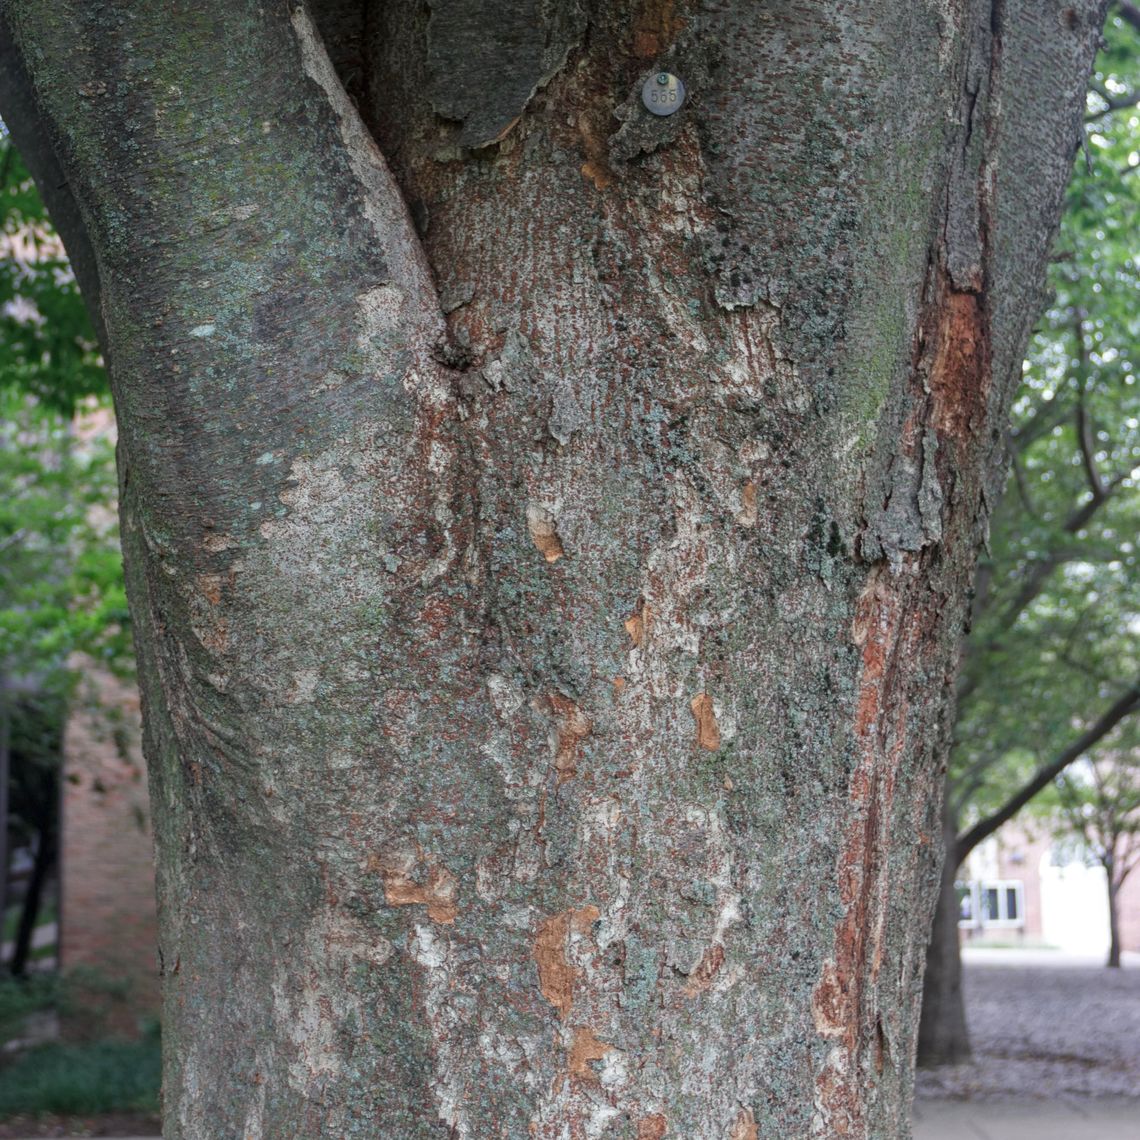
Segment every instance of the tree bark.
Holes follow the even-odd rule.
[[[351,4],[101,4],[8,0],[3,11],[98,258],[108,353],[120,422],[123,535],[140,661],[158,852],[168,1136],[905,1137],[922,957],[938,870],[939,761],[966,587],[1002,466],[1000,440],[1071,155],[1102,10],[1094,3],[915,4],[892,0],[833,10],[718,2],[490,5],[477,0]],[[648,115],[641,87],[659,71],[677,74],[689,93],[675,116]]]
[[[959,907],[955,884],[960,861],[955,850],[957,820],[947,795],[943,804],[943,827],[944,857],[939,891],[926,958],[916,1060],[920,1066],[934,1066],[960,1063],[969,1059],[971,1053],[962,987],[962,975],[959,936]]]

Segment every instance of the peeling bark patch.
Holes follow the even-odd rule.
[[[715,976],[725,961],[725,952],[723,946],[717,942],[707,948],[697,966],[690,975],[688,983],[683,991],[686,998],[693,998],[710,987]]]
[[[685,21],[677,14],[675,0],[645,0],[639,7],[632,26],[632,52],[639,59],[653,59],[671,47],[685,25]]]
[[[721,745],[720,733],[715,714],[712,698],[706,693],[700,693],[689,703],[696,722],[698,746],[714,752],[719,749]]]
[[[729,1134],[729,1140],[759,1140],[758,1126],[751,1108],[743,1107],[739,1112]]]
[[[589,1064],[601,1060],[615,1048],[611,1045],[599,1039],[590,1027],[578,1027],[573,1030],[574,1035],[568,1056],[568,1067],[571,1075],[581,1080],[597,1084],[598,1078]]]
[[[578,118],[578,128],[586,161],[580,168],[581,173],[590,180],[599,191],[607,189],[613,182],[613,173],[608,160],[608,135],[606,129],[599,129],[598,114],[585,110]],[[607,107],[601,122],[604,128],[609,126],[609,111]]]
[[[647,635],[653,618],[652,609],[641,600],[636,611],[624,623],[624,627],[629,635],[634,647],[640,648]]]
[[[203,541],[203,548],[212,553],[217,553],[236,548],[239,544],[236,539],[229,535],[225,534],[209,534]]]
[[[579,972],[568,959],[570,932],[585,933],[600,916],[597,906],[589,905],[577,910],[569,910],[545,919],[539,926],[532,953],[538,968],[540,990],[548,1002],[556,1009],[564,1021],[572,1008],[574,985]]]
[[[202,574],[197,576],[197,584],[200,594],[212,605],[217,605],[221,600],[223,580],[223,575],[217,574]]]
[[[663,1140],[667,1132],[667,1118],[660,1114],[654,1114],[643,1118],[637,1124],[636,1140]]]
[[[572,700],[559,693],[550,693],[547,699],[552,713],[558,719],[554,737],[554,763],[558,776],[558,783],[562,784],[576,775],[581,742],[592,730],[592,722]]]
[[[455,922],[458,913],[456,880],[445,867],[429,867],[419,882],[413,877],[416,861],[414,857],[392,856],[386,858],[369,860],[369,870],[379,870],[382,878],[386,902],[390,906],[421,905],[426,907],[428,917],[434,922],[450,925]]]
[[[195,636],[204,648],[215,654],[225,653],[229,647],[229,626],[225,618],[216,611],[222,600],[225,591],[233,588],[236,573],[232,568],[224,574],[198,574],[194,582],[194,591],[189,597],[191,627]]]
[[[928,382],[934,401],[935,424],[942,434],[962,442],[969,440],[973,426],[983,422],[990,374],[990,349],[988,325],[979,295],[947,289],[937,314],[936,341]]]
[[[861,1093],[855,1080],[855,1075],[849,1072],[850,1065],[840,1056],[834,1054],[816,1080],[816,1106],[824,1118],[830,1136],[841,1137],[861,1137],[865,1135],[860,1105]]]
[[[811,1005],[814,1023],[817,1031],[821,1036],[829,1038],[843,1036],[845,1029],[845,1019],[847,1015],[845,984],[839,976],[835,962],[829,959],[824,965],[821,979],[817,984],[813,992]]]
[[[747,479],[740,488],[740,508],[736,514],[736,520],[739,525],[747,527],[754,527],[758,522],[757,487],[755,482]]]
[[[428,27],[427,62],[431,103],[440,116],[463,123],[459,144],[473,149],[494,142],[509,130],[536,92],[560,70],[585,29],[585,17],[577,2],[553,4],[532,0],[506,5],[490,0],[429,0],[431,15]]]
[[[567,943],[572,912],[565,912],[547,919],[540,924],[533,953],[538,968],[540,989],[543,995],[564,1020],[572,1008],[574,982],[578,972],[567,959]]]
[[[605,164],[593,160],[589,160],[580,167],[582,174],[592,182],[599,191],[607,189],[612,184],[612,175]]]
[[[555,562],[563,556],[565,552],[553,517],[547,510],[536,504],[527,504],[527,523],[533,542],[549,564]]]
[[[816,1032],[834,1044],[816,1080],[816,1105],[830,1136],[861,1135],[863,1126],[864,1049],[870,1051],[870,1064],[875,1062],[871,1028],[877,1019],[875,988],[881,963],[891,819],[896,769],[906,745],[907,703],[899,682],[896,660],[907,659],[905,644],[917,628],[899,584],[883,566],[873,571],[857,603],[852,635],[861,655],[861,677],[852,723],[860,756],[849,783],[850,818],[837,863],[838,893],[845,916],[836,933],[833,954],[825,962],[812,994],[811,1009]]]
[[[896,632],[899,618],[899,599],[885,575],[877,570],[872,573],[858,601],[852,628],[853,642],[861,649],[862,665],[859,695],[855,719],[855,733],[864,738],[878,722],[882,695],[881,690]]]

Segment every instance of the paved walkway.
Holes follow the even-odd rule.
[[[915,1105],[914,1140],[1140,1140],[1140,1102],[1134,1101],[1087,1102],[967,1103],[952,1101],[922,1101]],[[107,1140],[154,1140],[149,1137],[121,1137]]]
[[[914,1126],[914,1140],[1140,1140],[1140,1109],[1135,1102],[1092,1107],[1054,1102],[1022,1105],[1006,1104],[979,1105],[956,1102],[924,1102],[917,1108]],[[153,1138],[127,1137],[113,1140],[153,1140]]]
[[[1140,1140],[1140,1101],[1094,1102],[972,1103],[937,1101],[925,1101],[915,1105],[914,1140]]]

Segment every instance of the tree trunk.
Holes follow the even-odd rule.
[[[969,1059],[971,1054],[963,1001],[961,960],[959,940],[959,905],[955,885],[959,862],[956,851],[957,820],[950,806],[950,796],[944,792],[943,813],[943,837],[944,855],[939,893],[927,951],[917,1048],[917,1062],[922,1067],[961,1063]]]
[[[7,674],[0,669],[0,968],[4,967],[2,949],[4,940],[3,929],[6,924],[9,893],[9,876],[11,857],[9,842],[9,826],[11,710]]]
[[[1108,897],[1110,936],[1110,946],[1106,966],[1110,968],[1121,968],[1121,944],[1119,920],[1119,883],[1115,879],[1113,866],[1110,864],[1105,866]]]
[[[43,891],[56,862],[57,851],[54,836],[48,831],[40,831],[31,875],[21,909],[15,938],[10,970],[11,974],[18,977],[25,976],[33,947],[33,940],[36,924],[42,902]]]
[[[1101,11],[1095,3],[917,4],[884,0],[838,11],[719,1],[494,5],[475,0],[314,5],[348,99],[306,9],[285,4],[88,4],[8,0],[5,15],[96,256],[120,433],[123,534],[140,661],[158,851],[168,1137],[905,1137],[922,958],[938,870],[939,762],[967,583],[1001,468],[1000,440],[1073,147]],[[687,88],[675,115],[650,115],[641,92],[670,72]]]
[[[975,823],[961,835],[949,835],[944,839],[947,858],[954,858],[954,868],[944,868],[926,964],[923,995],[933,995],[933,1005],[928,1009],[924,998],[919,1039],[919,1064],[932,1066],[966,1059],[970,1053],[965,1028],[965,1013],[960,982],[961,960],[955,920],[953,939],[943,923],[942,914],[957,913],[957,899],[952,899],[956,870],[976,847],[1016,815],[1018,811],[1071,764],[1108,735],[1116,725],[1134,712],[1140,699],[1140,689],[1134,686],[1121,695],[1058,756],[1037,770],[1029,780],[999,808]],[[952,804],[952,790],[948,778],[944,790],[944,803]],[[945,1020],[945,1025],[935,1025],[935,1019]]]

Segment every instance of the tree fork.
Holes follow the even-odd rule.
[[[906,1136],[922,953],[938,874],[940,762],[966,585],[1001,471],[1001,436],[1078,127],[1102,6],[1020,2],[919,5],[893,0],[820,13],[724,2],[333,4],[101,4],[6,0],[0,13],[27,82],[2,113],[32,117],[78,204],[73,237],[94,249],[120,433],[121,515],[140,661],[158,852],[168,1136]],[[661,69],[685,81],[687,102],[671,117],[643,113],[641,85]]]

